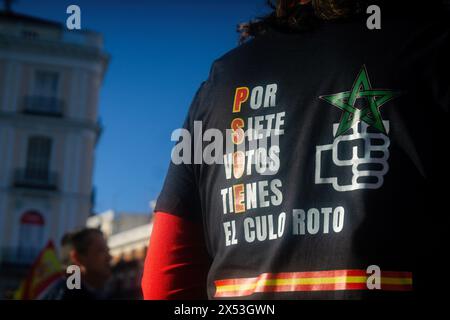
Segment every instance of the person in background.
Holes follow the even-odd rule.
[[[61,258],[64,270],[70,265],[75,265],[79,266],[81,273],[81,289],[69,289],[67,286],[67,278],[63,278],[51,288],[43,298],[43,300],[99,300],[108,299],[110,295],[107,284],[111,276],[111,265],[110,267],[111,257],[107,244],[103,234],[100,230],[91,228],[85,228],[75,232],[65,234],[61,241]]]

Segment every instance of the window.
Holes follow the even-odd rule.
[[[27,151],[26,168],[25,173],[27,179],[47,181],[49,177],[50,162],[52,142],[50,138],[46,137],[36,136],[29,138]]]
[[[45,222],[42,214],[35,210],[31,210],[23,213],[20,220],[19,237],[19,242],[18,251],[17,262],[22,263],[31,263],[37,256],[39,252],[43,246],[44,234],[44,230]]]
[[[37,71],[35,74],[35,78],[34,95],[42,97],[48,97],[57,98],[58,84],[59,78],[58,73],[54,72],[42,71]]]
[[[41,114],[57,116],[62,115],[62,100],[58,99],[59,75],[57,72],[37,71],[34,78],[34,85],[32,94],[25,97],[25,112],[35,114]]]

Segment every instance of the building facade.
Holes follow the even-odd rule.
[[[84,226],[92,209],[93,195],[92,178],[95,147],[102,129],[98,121],[98,96],[108,63],[108,55],[104,52],[101,34],[84,30],[69,31],[61,24],[8,11],[0,13],[0,267],[10,264],[27,265],[35,259],[37,254],[50,239],[57,245],[65,232]],[[5,273],[0,270],[0,278]]]
[[[146,252],[150,239],[153,224],[152,215],[141,213],[119,212],[113,210],[109,210],[99,214],[89,217],[86,224],[87,227],[100,229],[104,234],[107,240],[111,255],[113,260],[113,265],[122,260],[126,261],[135,260],[144,260]]]

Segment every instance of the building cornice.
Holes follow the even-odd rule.
[[[18,113],[6,112],[0,112],[0,122],[6,122],[11,124],[17,127],[32,128],[40,125],[51,128],[65,130],[78,129],[76,130],[82,129],[90,131],[95,134],[96,139],[98,139],[102,131],[102,126],[99,121],[95,122],[83,120],[79,120],[65,117],[51,117],[36,115],[30,115]]]
[[[111,235],[108,239],[108,245],[111,250],[117,249],[124,246],[130,245],[135,243],[144,242],[147,244],[150,237],[153,225],[153,221],[149,223],[141,226],[136,227],[132,229],[115,234]]]
[[[28,39],[0,34],[0,49],[14,51],[32,53],[47,56],[70,58],[92,62],[97,62],[101,64],[103,72],[105,71],[110,60],[110,56],[97,47],[62,42]]]

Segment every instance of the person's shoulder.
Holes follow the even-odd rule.
[[[220,76],[224,76],[226,79],[235,77],[241,75],[243,71],[256,65],[260,64],[262,58],[274,49],[274,41],[265,35],[256,37],[236,46],[214,60],[211,67],[209,80],[216,80],[220,79],[225,80]]]
[[[67,280],[63,277],[59,279],[44,292],[40,298],[42,300],[62,300],[64,296],[67,289],[66,281]]]
[[[48,288],[46,292],[41,296],[40,300],[96,300],[94,294],[88,290],[82,285],[80,289],[70,289],[67,287],[66,278],[62,277],[56,281],[52,286]]]
[[[94,294],[82,286],[80,289],[71,289],[71,290],[66,287],[61,298],[61,300],[96,300],[96,298]]]
[[[245,54],[251,54],[261,46],[267,42],[266,36],[260,36],[249,39],[242,43],[231,49],[220,57],[216,59],[216,62],[229,62],[234,60],[239,59]]]
[[[435,28],[436,30],[447,31],[450,29],[450,5],[447,5],[440,1],[434,2],[432,1],[421,6],[413,6],[403,7],[403,10],[397,9],[396,11],[392,11],[389,16],[389,12],[385,16],[399,25],[403,25],[409,28]]]

